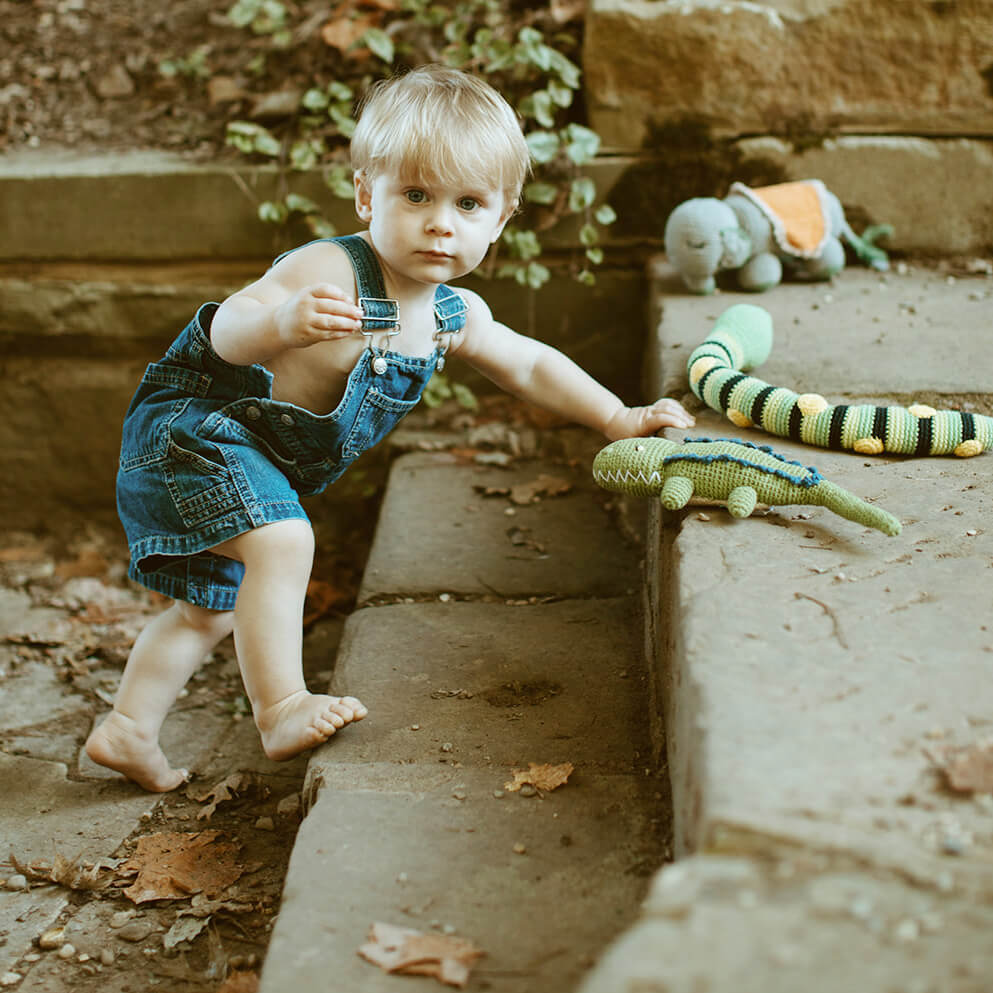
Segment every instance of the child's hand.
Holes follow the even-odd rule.
[[[305,287],[295,293],[277,307],[274,316],[279,333],[286,346],[293,348],[306,347],[318,342],[339,339],[360,331],[362,322],[362,312],[350,295],[334,284],[322,283]]]
[[[663,427],[689,428],[695,424],[695,420],[677,400],[662,398],[650,406],[636,407],[624,407],[611,418],[605,433],[611,441],[629,437],[642,437],[654,435]]]

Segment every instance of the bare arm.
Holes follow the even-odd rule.
[[[258,280],[227,298],[215,314],[211,328],[211,342],[216,352],[226,361],[240,365],[265,362],[289,348],[299,348],[353,334],[360,330],[362,314],[351,293],[341,286],[351,286],[351,271],[346,259],[343,268],[337,256],[344,253],[332,246],[320,245],[302,248],[281,261]]]
[[[459,343],[458,354],[502,389],[570,420],[597,430],[612,440],[626,437],[651,435],[664,427],[691,427],[695,421],[676,400],[662,399],[649,406],[630,408],[561,352],[545,344],[517,333],[493,319],[486,304],[476,295],[462,291],[469,302],[470,316],[463,342]]]

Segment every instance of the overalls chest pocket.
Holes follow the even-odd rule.
[[[391,397],[370,386],[363,397],[352,426],[342,445],[341,454],[342,459],[350,461],[377,444],[405,416],[416,406],[419,398],[408,400]]]

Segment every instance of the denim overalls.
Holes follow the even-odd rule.
[[[307,517],[299,498],[321,492],[363,452],[375,445],[415,406],[434,370],[442,367],[450,336],[464,327],[466,310],[463,299],[447,286],[438,286],[435,297],[436,347],[431,355],[419,357],[381,350],[372,343],[386,334],[400,333],[396,303],[387,299],[376,255],[364,239],[355,235],[331,240],[350,255],[370,343],[350,373],[342,399],[334,411],[321,417],[295,405],[271,400],[272,374],[261,365],[237,366],[220,359],[210,344],[210,325],[219,304],[205,303],[159,362],[149,364],[125,418],[117,490],[118,511],[130,545],[129,577],[170,597],[215,610],[232,610],[244,571],[242,563],[205,551],[210,547],[245,532],[276,521]]]

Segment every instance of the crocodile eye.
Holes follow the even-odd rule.
[[[646,447],[642,444],[637,444],[635,447],[635,451],[640,452],[644,451]]]

